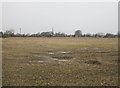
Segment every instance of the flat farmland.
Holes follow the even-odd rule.
[[[75,38],[65,37],[61,38],[55,37],[46,38],[40,37],[36,38],[32,37],[21,38],[23,37],[17,37],[15,38],[3,38],[2,41],[2,82],[3,86],[117,86],[118,78],[118,39],[116,38]]]

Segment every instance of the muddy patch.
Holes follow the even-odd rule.
[[[40,63],[47,62],[51,60],[51,57],[44,55],[42,55],[38,54],[40,55],[35,55],[30,58],[29,57],[29,62],[32,63]]]
[[[72,52],[68,51],[59,51],[57,52],[49,52],[49,53],[53,59],[54,60],[58,59],[57,60],[65,61],[69,60],[73,58]]]
[[[101,65],[101,62],[97,60],[88,60],[83,63],[90,64],[97,65]]]
[[[49,52],[48,54],[53,55],[54,53],[53,52]]]
[[[73,55],[71,51],[56,51],[58,52],[53,51],[49,51],[43,54],[36,54],[34,55],[30,58],[29,59],[30,62],[38,62],[36,63],[40,62],[39,63],[51,61],[59,61],[63,62],[70,61],[72,58],[73,60]]]
[[[69,61],[71,60],[66,60],[60,59],[62,60],[53,58],[54,61],[59,61],[64,62]]]
[[[73,53],[70,51],[60,51],[52,52],[54,51],[49,51],[48,54],[52,59],[52,60],[57,61],[66,62],[67,61],[71,61],[69,60],[73,59]]]
[[[82,51],[85,51],[90,49],[88,47],[84,47],[79,49]]]

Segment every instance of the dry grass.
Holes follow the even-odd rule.
[[[2,39],[0,37],[0,87],[2,87]]]
[[[5,38],[7,39],[3,39],[3,49],[2,47],[3,53],[3,84],[5,86],[35,86],[88,86],[95,86],[108,85],[110,86],[117,85],[117,75],[118,71],[117,66],[117,60],[118,56],[117,54],[118,48],[117,38],[112,38],[108,39],[102,38]]]

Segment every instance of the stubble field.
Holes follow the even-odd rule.
[[[103,86],[116,86],[118,81],[118,60],[118,39],[116,38],[51,38],[21,38],[23,37],[19,38],[15,37],[17,38],[3,38],[2,41],[2,80],[3,86]]]

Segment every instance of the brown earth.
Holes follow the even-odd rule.
[[[109,86],[113,86],[117,85],[118,79],[117,73],[118,73],[117,63],[118,55],[117,56],[118,50],[118,39],[116,38],[19,38],[15,37],[17,38],[4,38],[2,42],[3,45],[2,50],[2,55],[3,64],[2,62],[3,74],[3,86],[55,86],[102,86],[100,85]]]

